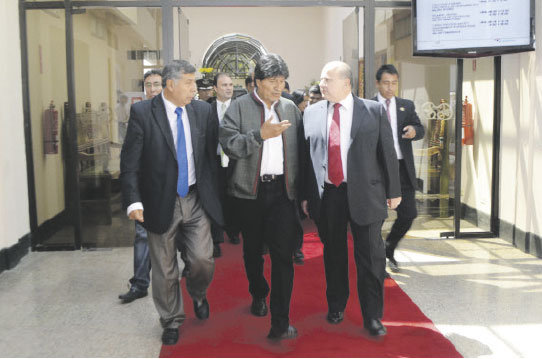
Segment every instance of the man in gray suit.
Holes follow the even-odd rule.
[[[221,206],[218,197],[217,169],[216,165],[217,125],[211,116],[211,106],[207,103],[193,99],[196,92],[195,69],[189,62],[176,60],[164,67],[162,73],[163,93],[151,99],[132,105],[127,135],[121,153],[121,174],[123,201],[130,219],[139,221],[147,229],[152,269],[152,285],[153,297],[163,328],[162,342],[166,345],[173,345],[178,341],[179,327],[185,319],[185,315],[180,288],[175,238],[179,233],[186,248],[191,267],[187,280],[187,288],[193,300],[196,316],[201,320],[209,317],[209,305],[206,299],[206,291],[212,279],[214,270],[213,245],[210,230],[210,218],[219,224],[223,223]]]
[[[393,144],[392,132],[383,106],[377,102],[361,99],[352,95],[352,73],[350,67],[343,62],[336,61],[326,64],[322,71],[320,85],[325,100],[308,107],[304,113],[305,150],[311,156],[306,160],[305,179],[302,206],[305,213],[313,218],[318,228],[319,235],[324,245],[324,261],[327,286],[326,294],[328,305],[327,321],[336,324],[342,322],[349,293],[348,268],[347,226],[349,222],[354,241],[354,253],[357,269],[358,293],[365,326],[371,336],[383,336],[387,332],[381,321],[383,310],[383,288],[386,261],[384,244],[380,235],[381,223],[387,216],[387,207],[396,208],[401,200],[398,163]]]
[[[300,227],[295,202],[297,197],[299,181],[299,163],[300,153],[298,147],[302,139],[302,120],[300,111],[292,101],[281,97],[289,72],[286,64],[282,58],[275,54],[267,54],[260,58],[255,69],[256,90],[249,94],[239,97],[230,105],[219,128],[220,143],[224,152],[230,159],[231,173],[227,183],[227,193],[235,199],[243,240],[243,255],[250,293],[252,297],[251,313],[256,316],[265,316],[267,312],[266,298],[269,292],[269,286],[264,276],[263,270],[262,245],[267,244],[270,254],[272,267],[270,308],[271,312],[271,329],[267,338],[274,339],[289,339],[297,337],[297,330],[289,324],[289,307],[293,284],[294,271],[293,264],[293,253]]]

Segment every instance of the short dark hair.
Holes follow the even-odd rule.
[[[248,76],[250,77],[246,77],[245,80],[245,86],[247,87],[248,85],[253,83],[253,81],[252,76]]]
[[[376,79],[379,83],[380,82],[383,74],[386,73],[393,75],[397,75],[399,78],[399,74],[397,70],[394,65],[390,64],[383,64],[378,70],[376,74]]]
[[[290,90],[290,87],[288,81],[285,81],[285,89]]]
[[[267,78],[282,76],[286,79],[289,75],[289,71],[287,66],[285,62],[279,55],[270,53],[271,54],[262,55],[258,61],[255,68],[254,73],[254,78],[259,80],[263,80]]]
[[[312,93],[321,94],[320,88],[318,84],[314,85],[309,88],[309,93]]]
[[[191,74],[196,72],[196,68],[186,60],[174,60],[165,66],[162,71],[162,84],[165,89],[167,80],[179,80],[182,74]]]
[[[217,86],[218,81],[220,77],[226,76],[231,78],[231,77],[228,73],[220,72],[222,73],[217,73],[214,77],[213,82],[213,86]]]
[[[303,102],[304,98],[305,98],[305,94],[304,90],[300,89],[293,91],[291,95],[292,97],[292,101],[297,105],[298,105]]]
[[[157,75],[161,77],[162,77],[162,72],[160,70],[156,69],[153,69],[148,71],[144,73],[144,78],[143,80],[145,81],[147,77],[151,76],[152,75]]]

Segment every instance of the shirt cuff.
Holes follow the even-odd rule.
[[[140,209],[141,210],[143,210],[143,206],[141,202],[136,202],[127,207],[127,216],[129,216],[129,215],[132,211]]]

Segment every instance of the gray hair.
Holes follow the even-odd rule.
[[[194,66],[188,62],[184,60],[174,60],[165,66],[162,71],[162,85],[165,89],[167,80],[179,80],[182,76],[182,74],[190,74],[195,73],[196,70]]]
[[[331,61],[324,66],[324,68],[335,69],[337,69],[339,74],[344,78],[349,79],[351,87],[354,84],[353,79],[353,74],[351,68],[347,63],[340,61]]]

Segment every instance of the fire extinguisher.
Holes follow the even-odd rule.
[[[466,95],[463,105],[462,126],[463,133],[462,134],[462,145],[473,145],[474,135],[473,123],[472,108],[472,104],[469,103]]]
[[[58,132],[59,134],[58,125],[58,112],[55,108],[54,102],[52,100],[49,106],[43,113],[43,130],[44,152],[46,154],[58,154]]]

